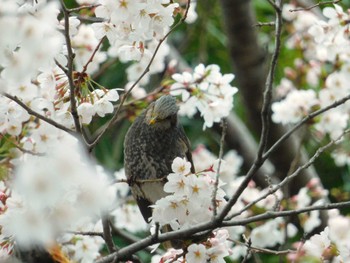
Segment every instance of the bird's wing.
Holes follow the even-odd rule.
[[[146,222],[149,223],[150,223],[150,218],[152,215],[152,208],[150,207],[152,204],[149,200],[140,196],[137,196],[136,199],[136,201],[143,217]]]

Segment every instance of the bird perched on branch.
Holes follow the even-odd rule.
[[[146,222],[149,222],[152,215],[152,208],[150,208],[156,201],[167,195],[163,190],[167,175],[172,172],[171,166],[173,161],[176,157],[186,158],[192,165],[192,173],[194,170],[190,148],[190,142],[186,136],[182,126],[178,121],[177,113],[178,109],[175,98],[169,95],[165,95],[149,105],[136,119],[126,134],[124,145],[124,158],[125,172],[133,195]]]

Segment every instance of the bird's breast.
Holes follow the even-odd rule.
[[[177,157],[184,157],[185,154],[183,150],[179,145],[176,131],[173,129],[159,131],[153,130],[147,125],[141,125],[133,130],[125,145],[125,158],[129,177],[131,176],[137,179],[141,179],[162,178],[171,173],[171,165],[173,160]]]

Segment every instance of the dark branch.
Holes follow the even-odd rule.
[[[81,127],[79,117],[77,112],[77,108],[75,96],[75,88],[73,77],[73,63],[75,55],[73,52],[70,36],[69,31],[69,11],[65,5],[64,1],[60,0],[62,9],[63,10],[65,26],[64,34],[66,42],[68,57],[67,70],[66,75],[67,75],[70,88],[70,101],[71,111],[73,118],[75,126],[75,128],[78,134],[81,134]]]
[[[33,110],[20,100],[18,97],[10,95],[11,94],[5,93],[2,95],[10,99],[15,102],[24,109],[31,115],[37,117],[37,118],[50,124],[57,128],[69,133],[73,135],[76,135],[76,132],[64,126],[49,118],[48,118]]]

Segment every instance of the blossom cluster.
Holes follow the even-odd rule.
[[[133,2],[129,1],[122,1],[102,0],[98,1],[100,5],[96,8],[95,13],[96,17],[100,17],[106,20],[92,25],[97,36],[100,39],[106,36],[119,58],[123,61],[127,61],[134,60],[139,61],[144,56],[150,56],[153,54],[146,48],[146,42],[154,39],[159,40],[163,38],[174,21],[173,14],[178,5],[169,1],[137,1]]]
[[[214,212],[213,204],[214,184],[217,175],[218,161],[216,157],[203,146],[199,146],[193,153],[193,159],[196,169],[202,171],[195,174],[190,173],[190,163],[180,158],[175,159],[172,166],[173,172],[168,177],[164,189],[169,195],[155,203],[153,213],[153,222],[157,222],[163,225],[169,224],[173,230],[187,228],[193,225],[211,220]],[[221,234],[225,233],[225,238],[216,239],[214,247],[209,239],[200,243],[193,244],[188,247],[188,253],[185,257],[186,262],[198,262],[202,259],[209,259],[215,262],[224,262],[222,258],[228,256],[233,260],[237,260],[246,254],[247,250],[246,245],[233,245],[232,240],[240,241],[245,236],[249,237],[253,246],[265,248],[283,244],[287,237],[292,237],[296,235],[297,229],[292,223],[286,223],[282,217],[264,222],[260,222],[253,227],[236,226],[220,229]],[[220,166],[220,178],[217,191],[216,202],[218,214],[226,202],[223,197],[232,195],[238,188],[244,178],[238,175],[242,161],[241,157],[235,152],[230,151],[224,156]],[[270,189],[259,189],[252,181],[242,194],[230,213],[235,214],[240,214],[237,218],[242,219],[253,215],[258,212],[273,210],[283,197],[281,191],[269,195],[255,205],[252,209],[242,210],[246,204],[253,202],[266,193]],[[162,257],[165,262],[173,260],[182,254],[182,250],[171,250]],[[222,253],[216,258],[210,255],[211,248]],[[313,224],[312,220],[310,224],[313,228],[317,227],[317,223]]]
[[[5,91],[11,88],[11,86],[30,82],[31,79],[36,76],[38,70],[43,70],[51,67],[55,59],[61,51],[64,39],[62,34],[58,30],[58,25],[57,16],[59,11],[57,2],[45,3],[45,1],[34,1],[32,5],[24,1],[16,1],[6,0],[2,2],[0,10],[0,29],[3,35],[0,41],[0,83],[1,91]]]
[[[1,190],[4,196],[3,201],[3,207],[0,215],[1,235],[1,242],[10,243],[14,242],[22,248],[30,248],[36,245],[49,248],[55,244],[56,240],[67,230],[75,230],[83,218],[92,222],[112,206],[114,198],[114,190],[110,185],[109,177],[101,167],[94,165],[81,148],[79,141],[70,135],[62,133],[59,140],[51,140],[45,155],[24,154],[16,160],[17,164],[15,169],[13,178],[9,180],[10,189],[7,185]]]
[[[329,219],[327,227],[320,233],[314,235],[303,244],[301,243],[296,243],[295,246],[298,247],[298,252],[295,254],[291,254],[287,257],[291,260],[297,260],[302,261],[306,259],[325,262],[331,260],[334,262],[348,262],[350,259],[350,248],[348,240],[350,239],[348,228],[350,225],[350,219],[340,214],[338,210],[332,210],[328,212]]]
[[[182,103],[180,106],[179,114],[191,117],[198,111],[204,119],[204,124],[203,128],[212,127],[214,122],[220,122],[221,119],[228,116],[233,107],[233,95],[239,90],[235,87],[232,87],[230,83],[234,78],[234,74],[222,74],[219,67],[215,65],[204,66],[202,63],[194,68],[193,73],[185,72],[181,74],[177,73],[172,76],[175,83],[172,84],[170,88],[170,94],[177,96],[181,96]]]
[[[134,83],[146,68],[150,61],[158,45],[159,40],[163,39],[166,33],[168,33],[176,15],[176,9],[180,6],[176,3],[170,3],[170,1],[124,1],[100,0],[97,8],[94,10],[96,17],[104,19],[104,21],[92,24],[90,28],[94,31],[97,39],[108,38],[110,46],[108,49],[108,55],[117,58],[122,62],[126,62],[133,61],[134,63],[128,67],[127,72],[128,81]],[[141,80],[140,84],[148,84],[150,74],[158,73],[164,69],[164,60],[169,51],[168,45],[165,43],[159,47],[157,54],[149,68],[149,73]]]
[[[208,238],[204,243],[194,243],[188,246],[186,254],[183,257],[184,251],[181,249],[171,249],[166,252],[163,256],[155,256],[152,258],[152,262],[179,262],[198,263],[207,262],[222,263],[227,262],[223,259],[231,253],[229,242],[227,240],[229,236],[228,231],[224,229],[221,229],[213,232],[213,236]]]
[[[224,198],[225,194],[223,190],[219,187],[215,197],[213,197],[215,185],[215,177],[213,177],[213,173],[208,173],[202,172],[194,174],[190,173],[191,164],[184,159],[178,157],[174,161],[172,167],[173,172],[167,176],[168,181],[164,186],[164,191],[170,194],[169,195],[157,201],[154,207],[152,218],[153,222],[157,222],[163,225],[169,224],[174,229],[179,229],[186,228],[199,223],[209,221],[213,214],[214,209],[220,210],[226,203]],[[214,207],[214,201],[216,207]]]
[[[291,4],[285,4],[283,11],[283,16],[290,24],[289,30],[293,33],[287,41],[288,49],[300,50],[302,55],[295,59],[293,67],[285,67],[285,75],[277,89],[277,94],[280,100],[272,104],[273,115],[272,120],[277,123],[287,124],[296,123],[315,110],[326,107],[339,100],[347,97],[350,91],[349,86],[350,53],[347,47],[350,43],[349,32],[349,12],[343,11],[342,7],[336,4],[331,7],[323,7],[321,18],[313,11],[288,12],[296,7]],[[347,101],[337,107],[334,107],[313,120],[311,126],[317,137],[329,136],[332,140],[337,140],[349,126],[349,102]],[[336,164],[342,165],[349,163],[347,154],[343,151],[345,144],[338,144],[338,149],[335,149],[332,155],[335,159]]]

